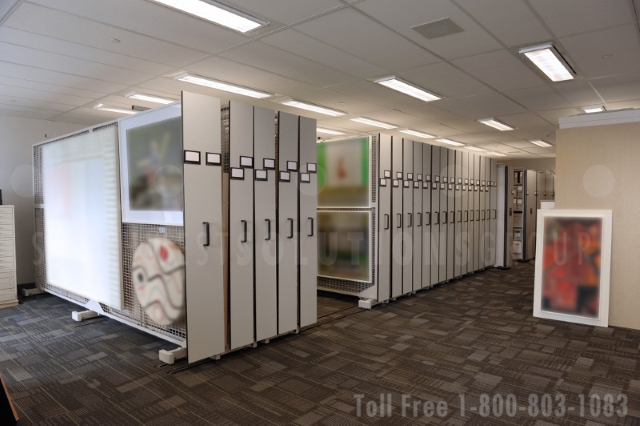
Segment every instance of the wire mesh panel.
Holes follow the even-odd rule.
[[[376,234],[375,230],[377,225],[376,222],[376,207],[367,209],[365,208],[342,208],[318,209],[318,212],[326,211],[339,212],[371,212],[370,219],[370,228],[371,232],[370,236],[371,252],[370,256],[371,278],[369,282],[347,280],[335,278],[319,276],[317,281],[318,289],[328,291],[334,291],[342,293],[357,295],[374,286],[376,282],[376,274],[377,270],[376,257]]]
[[[105,314],[124,323],[153,332],[158,335],[164,336],[175,342],[186,342],[186,325],[184,321],[168,326],[161,326],[149,319],[142,309],[136,297],[131,277],[131,266],[134,252],[140,243],[154,237],[163,237],[169,239],[184,251],[184,232],[183,227],[173,226],[162,226],[146,224],[122,224],[122,258],[124,310],[115,309],[101,303],[100,306]],[[46,266],[45,239],[45,211],[42,207],[44,203],[44,195],[42,181],[42,149],[44,145],[57,142],[111,126],[117,126],[117,123],[112,123],[33,146],[34,184],[34,201],[36,206],[34,211],[35,227],[34,245],[36,249],[34,263],[37,286],[52,294],[68,299],[82,305],[86,305],[90,300],[84,297],[62,289],[50,284],[47,279]]]
[[[162,226],[146,224],[135,224],[123,223],[122,228],[122,246],[124,310],[118,310],[101,304],[103,311],[123,320],[123,322],[132,322],[141,327],[166,335],[186,339],[186,325],[184,321],[167,326],[161,326],[152,321],[144,312],[136,297],[132,281],[131,267],[135,250],[141,243],[151,238],[160,237],[166,238],[174,243],[184,252],[184,236],[183,227],[171,226]]]

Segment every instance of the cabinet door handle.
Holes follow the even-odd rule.
[[[439,224],[440,217],[440,213],[438,212],[434,212],[435,217],[434,218],[434,224]]]
[[[446,210],[445,212],[444,210],[442,213],[442,224],[447,224],[447,218],[448,220],[447,214]]]
[[[384,215],[385,219],[385,225],[384,229],[387,230],[390,228],[390,216],[387,214]]]
[[[209,247],[210,245],[210,223],[208,222],[203,222],[204,228],[205,229],[206,241],[203,245],[205,247]]]
[[[289,221],[290,227],[290,235],[286,238],[291,239],[294,237],[294,220],[291,218],[286,219]]]
[[[265,221],[267,225],[267,235],[265,239],[267,241],[269,241],[271,238],[271,223],[270,219],[265,219]]]
[[[311,221],[311,225],[310,232],[308,235],[309,237],[313,237],[314,235],[314,219],[313,217],[309,217],[310,221]]]
[[[430,225],[431,223],[431,213],[429,212],[425,212],[425,226]]]
[[[241,242],[244,243],[248,242],[247,241],[247,221],[245,220],[241,220],[241,222],[243,226],[243,238]]]
[[[412,213],[408,213],[409,220],[408,227],[412,227],[413,223],[413,217]]]
[[[402,214],[398,213],[397,216],[398,220],[398,224],[397,228],[402,228]]]
[[[419,215],[419,221],[418,221],[416,226],[419,227],[423,226],[422,225],[422,220],[423,216],[422,213],[416,213],[416,215]]]

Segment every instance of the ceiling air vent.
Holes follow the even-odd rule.
[[[414,30],[428,39],[433,39],[461,32],[464,30],[449,18],[442,19],[411,27]]]

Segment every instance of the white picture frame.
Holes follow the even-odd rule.
[[[609,313],[611,257],[612,223],[612,210],[538,210],[537,223],[537,236],[533,316],[541,318],[602,327],[608,327]],[[598,309],[594,315],[585,315],[577,312],[580,308],[584,312],[585,308],[581,308],[578,278],[571,278],[567,281],[567,272],[572,270],[577,264],[579,268],[588,267],[589,254],[585,254],[591,249],[590,240],[598,234],[581,233],[574,238],[576,231],[571,229],[567,226],[568,231],[564,233],[562,249],[563,253],[558,256],[556,251],[550,252],[544,249],[550,250],[550,239],[547,235],[558,231],[550,229],[563,221],[568,225],[573,220],[577,225],[573,228],[591,223],[592,227],[597,225],[600,229],[600,247],[598,253],[600,260],[600,267],[598,277]],[[576,289],[576,312],[562,312],[562,309],[551,309],[542,305],[549,304],[548,300],[549,288],[555,283],[552,268],[564,268],[564,279],[567,284],[575,283]],[[577,246],[577,252],[570,248]],[[558,219],[562,221],[546,220],[548,219]]]
[[[122,223],[150,224],[172,226],[183,226],[183,210],[169,210],[165,211],[151,210],[132,210],[130,205],[129,182],[127,132],[128,130],[170,119],[181,117],[182,114],[181,103],[178,102],[173,104],[143,112],[130,117],[123,118],[118,121],[119,145],[120,167],[121,201],[122,199]]]

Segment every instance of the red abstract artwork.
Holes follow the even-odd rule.
[[[603,223],[602,218],[580,218],[546,217],[544,221],[543,271],[542,276],[542,310],[559,313],[594,318],[599,317],[599,300],[600,296]]]

